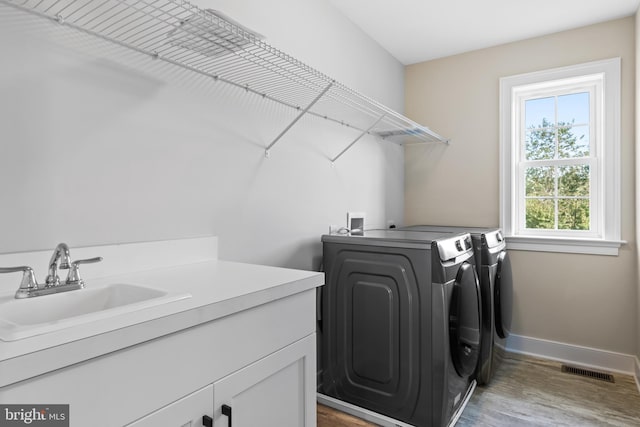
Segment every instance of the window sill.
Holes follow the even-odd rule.
[[[573,238],[536,237],[528,236],[506,236],[507,249],[512,250],[538,251],[547,252],[574,253],[585,254],[602,255],[617,256],[619,248],[627,241],[615,240],[585,239]]]

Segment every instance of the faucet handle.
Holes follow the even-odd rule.
[[[86,264],[99,262],[104,259],[101,257],[94,257],[94,258],[78,260],[74,261],[70,264],[70,270],[68,276],[66,280],[66,284],[79,284],[82,288],[84,285],[84,281],[80,278],[79,271],[79,266],[82,264]]]
[[[10,273],[23,271],[23,275],[20,286],[16,292],[16,298],[24,298],[30,296],[30,292],[39,288],[32,268],[28,266],[20,266],[18,267],[14,267],[0,268],[0,273]]]

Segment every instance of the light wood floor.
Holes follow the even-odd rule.
[[[633,377],[614,373],[615,383],[611,383],[561,372],[560,363],[516,355],[509,354],[489,385],[478,386],[456,426],[461,427],[484,427],[573,426],[588,427],[595,426],[640,427],[640,395]],[[353,427],[374,426],[372,424],[328,408],[318,405],[318,427]]]
[[[317,427],[375,427],[376,425],[326,406],[319,404],[317,406]]]

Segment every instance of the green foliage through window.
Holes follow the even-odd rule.
[[[576,123],[575,117],[569,122],[560,121],[556,123],[546,116],[557,117],[558,102],[555,97],[527,100],[527,112],[533,119],[527,118],[528,126],[525,133],[525,158],[527,165],[525,172],[525,210],[526,228],[533,229],[566,230],[590,230],[590,168],[587,163],[569,164],[554,161],[565,159],[586,159],[590,156],[589,127],[588,119]],[[586,99],[588,109],[588,97],[581,93],[569,95],[581,103]],[[585,115],[579,112],[575,115],[581,118]],[[576,104],[578,109],[584,107]],[[535,119],[537,124],[532,124]]]

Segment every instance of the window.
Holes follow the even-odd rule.
[[[511,248],[560,252],[616,254],[620,245],[619,148],[620,58],[569,67],[502,78],[500,82],[501,124],[501,224]]]

